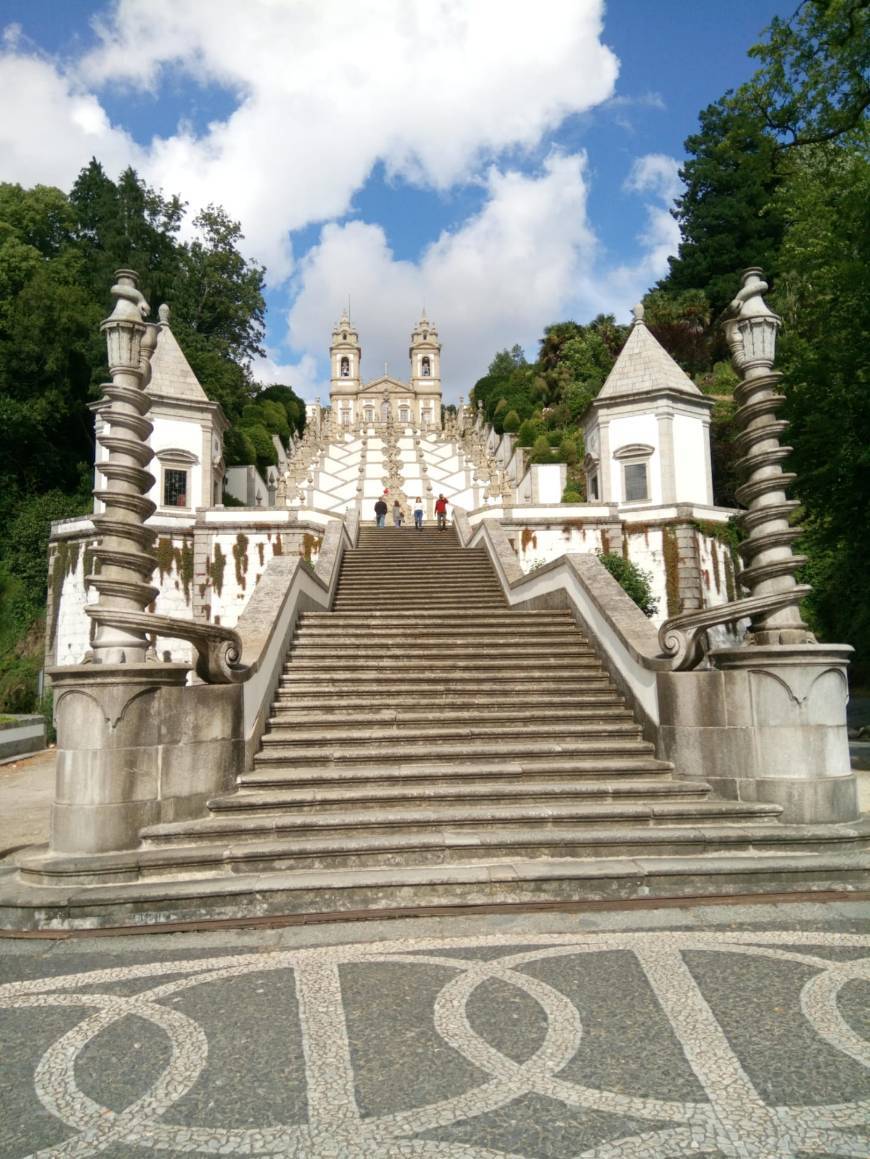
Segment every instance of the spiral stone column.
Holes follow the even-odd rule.
[[[851,647],[837,644],[817,644],[801,618],[798,603],[811,589],[796,582],[795,572],[805,560],[791,549],[799,532],[788,520],[797,505],[785,492],[796,476],[782,469],[790,449],[779,442],[787,424],[776,416],[783,399],[778,390],[780,374],[773,370],[776,337],[781,322],[762,299],[767,287],[758,268],[746,269],[725,324],[733,362],[743,379],[736,391],[740,484],[736,495],[748,507],[742,518],[748,536],[740,549],[746,564],[739,580],[751,595],[730,605],[733,611],[745,608],[751,624],[744,646],[711,651],[712,671],[688,674],[687,696],[672,724],[673,736],[694,734],[688,749],[703,775],[725,796],[781,804],[783,820],[797,823],[850,822],[858,815],[856,780],[850,767],[845,710],[848,697],[846,670]],[[687,614],[721,617],[728,607]],[[690,707],[696,697],[694,720]]]
[[[143,663],[150,647],[145,631],[113,623],[113,613],[143,613],[159,592],[150,582],[157,561],[149,552],[154,536],[145,523],[156,507],[146,496],[155,481],[146,468],[154,455],[147,442],[153,426],[146,417],[151,402],[144,389],[150,377],[150,360],[157,343],[158,326],[144,322],[150,308],[137,286],[137,275],[131,270],[118,270],[111,292],[115,299],[114,311],[100,326],[106,338],[111,382],[104,387],[108,406],[101,412],[104,428],[97,441],[109,454],[98,466],[107,483],[93,492],[105,509],[92,517],[100,540],[95,555],[98,565],[87,581],[100,594],[97,604],[86,609],[95,621],[93,659],[95,663]]]
[[[789,517],[799,503],[787,497],[786,489],[796,477],[781,468],[792,449],[779,441],[788,424],[775,416],[784,399],[777,389],[782,374],[773,370],[776,336],[782,320],[767,307],[762,296],[768,287],[762,279],[761,270],[755,267],[745,270],[740,291],[732,303],[725,328],[734,366],[743,377],[734,394],[739,405],[734,420],[740,432],[734,442],[741,456],[736,466],[742,481],[735,495],[747,509],[741,520],[748,536],[739,549],[745,565],[739,580],[752,596],[786,597],[792,591],[795,599],[783,607],[752,616],[750,641],[758,645],[811,643],[815,640],[800,617],[798,603],[810,589],[797,583],[795,573],[807,560],[793,552],[791,544],[800,536],[800,529],[790,524]]]
[[[147,385],[159,328],[145,321],[149,309],[132,270],[119,270],[112,291],[115,307],[100,329],[106,337],[111,381],[106,387],[99,442],[109,456],[97,465],[106,482],[94,493],[105,509],[93,516],[97,536],[96,565],[87,582],[98,592],[98,601],[85,609],[95,625],[91,663],[50,668],[58,735],[56,787],[51,816],[50,850],[45,859],[91,856],[138,847],[142,827],[163,820],[198,815],[209,797],[229,786],[238,772],[243,731],[242,688],[238,682],[248,670],[236,664],[241,642],[232,630],[153,614],[146,610],[159,592],[150,581],[156,562],[149,551],[153,536],[146,523],[155,506],[146,496],[154,481],[147,469],[150,459]],[[190,664],[157,661],[148,642],[157,635],[190,639],[198,651],[197,672],[208,683],[186,686]]]

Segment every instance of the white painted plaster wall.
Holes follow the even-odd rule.
[[[613,457],[622,448],[636,443],[654,447],[653,453],[647,461],[648,467],[649,503],[658,504],[662,502],[661,467],[658,424],[655,415],[650,413],[641,415],[614,417],[610,420],[609,428],[610,474],[611,488],[610,501],[621,503],[625,501],[623,482],[622,461]],[[603,463],[601,469],[606,469]]]
[[[673,420],[673,431],[675,478],[675,498],[678,503],[706,503],[708,499],[706,458],[705,448],[707,437],[702,420],[692,416],[676,413]]]
[[[180,449],[195,456],[196,462],[187,467],[188,477],[187,508],[192,509],[198,506],[211,505],[209,497],[202,499],[203,473],[201,459],[203,443],[202,426],[197,422],[152,414],[148,414],[154,427],[149,443],[156,455],[148,468],[155,477],[155,483],[147,495],[157,505],[158,509],[162,507],[162,467],[158,457],[160,453],[172,449]]]

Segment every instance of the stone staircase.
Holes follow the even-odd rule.
[[[204,818],[153,825],[136,851],[63,859],[33,855],[25,872],[36,889],[87,873],[91,883],[65,902],[70,919],[91,925],[160,922],[285,915],[418,912],[443,907],[548,904],[655,897],[674,898],[867,888],[866,827],[780,825],[778,806],[717,800],[704,780],[677,779],[670,764],[657,759],[627,705],[568,611],[511,611],[484,551],[462,549],[452,530],[363,528],[358,545],[343,561],[333,611],[300,616],[260,751],[234,791],[212,799]]]
[[[703,780],[679,780],[654,751],[568,611],[510,611],[484,549],[463,550],[452,531],[363,528],[358,549],[345,557],[332,613],[304,613],[297,628],[261,751],[235,792],[211,800],[207,819],[158,825],[145,832],[147,846],[181,846],[203,866],[218,849],[221,863],[238,869],[327,870],[374,867],[409,870],[503,859],[598,858],[748,850],[783,837],[778,806],[717,800]]]

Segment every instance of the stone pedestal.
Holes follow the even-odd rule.
[[[858,815],[856,780],[850,766],[845,712],[848,695],[846,669],[851,648],[843,645],[782,645],[769,647],[755,646],[712,651],[713,670],[657,674],[661,709],[661,757],[674,761],[680,776],[707,779],[719,795],[732,799],[782,804],[784,821],[792,823],[830,823],[854,821]]]
[[[187,665],[149,663],[145,664],[99,664],[51,669],[58,733],[56,792],[51,817],[50,849],[54,853],[88,854],[136,848],[141,830],[149,824],[200,815],[209,796],[231,787],[242,762],[242,690],[240,685],[186,687]]]

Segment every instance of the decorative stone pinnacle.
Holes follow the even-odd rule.
[[[169,305],[163,302],[158,308],[158,315],[160,324],[169,327],[171,313]]]
[[[634,325],[644,322],[645,309],[642,303],[638,303],[632,308],[633,322]]]
[[[742,286],[726,311],[725,331],[735,368],[741,373],[747,372],[764,373],[771,371],[774,362],[777,333],[781,325],[781,319],[767,305],[762,295],[769,289],[759,267],[750,267],[742,273]]]

